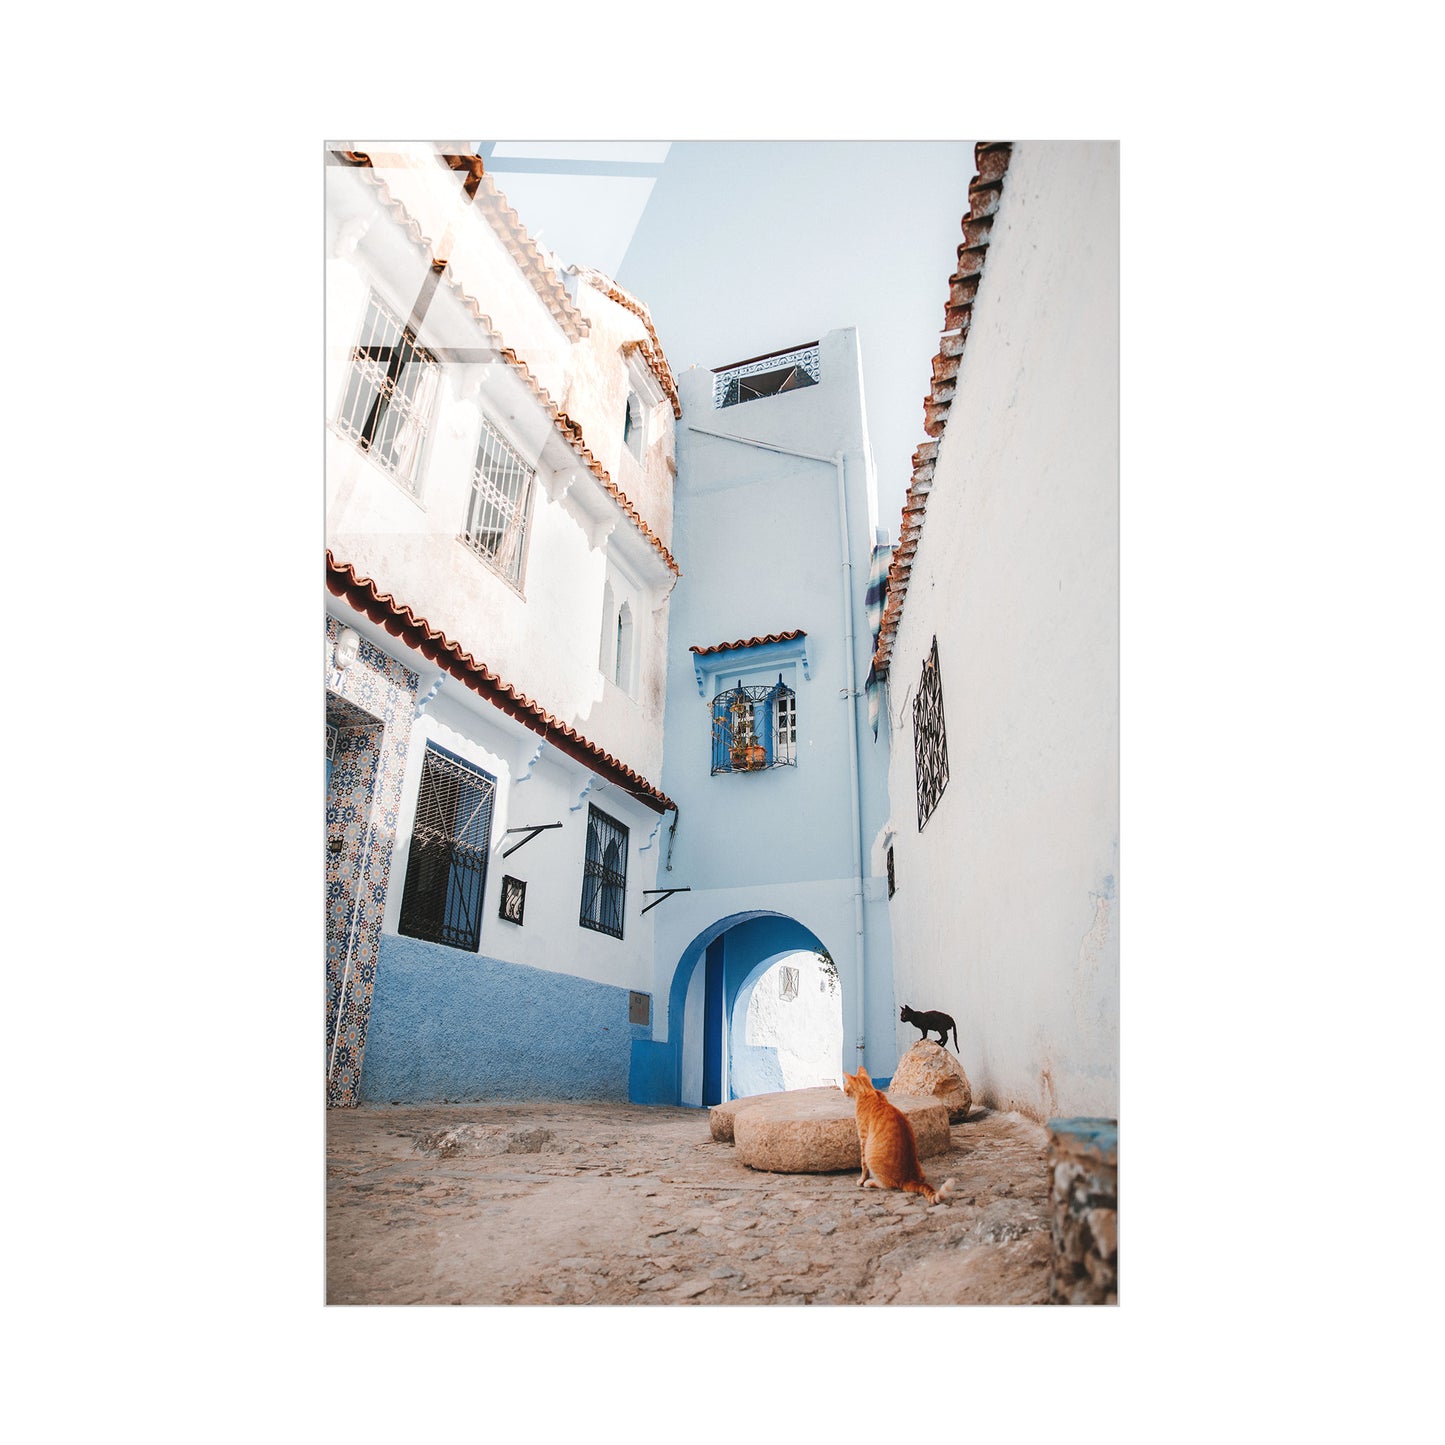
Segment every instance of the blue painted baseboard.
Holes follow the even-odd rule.
[[[629,1023],[629,990],[394,935],[382,934],[359,1091],[361,1104],[409,1103],[495,1099],[628,1099],[634,1042],[649,1042],[650,1029]]]

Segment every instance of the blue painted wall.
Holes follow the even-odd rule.
[[[510,963],[406,937],[383,934],[371,1010],[369,1035],[360,1086],[360,1103],[376,1104],[495,1098],[628,1099],[634,1041],[647,1042],[651,1029],[629,1023],[629,989]]]

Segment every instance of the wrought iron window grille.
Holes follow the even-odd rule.
[[[623,825],[589,803],[587,837],[579,925],[619,938],[623,937],[628,839],[630,831]]]
[[[777,684],[744,686],[739,678],[737,686],[715,695],[712,704],[712,773],[755,772],[775,767],[796,765],[797,718],[795,693],[784,684],[780,675]]]
[[[351,368],[337,418],[337,426],[412,495],[418,492],[420,459],[438,387],[440,364],[434,355],[419,344],[414,333],[373,293],[369,299],[360,337],[353,349]]]
[[[520,590],[530,517],[535,471],[488,420],[484,420],[474,468],[466,518],[460,538],[486,565]]]
[[[428,744],[424,757],[409,851],[401,912],[398,927],[401,934],[473,952],[478,948],[496,780],[489,774]]]
[[[942,796],[949,778],[943,704],[936,635],[928,657],[924,662],[913,708],[918,827],[921,832]]]
[[[778,982],[780,999],[784,1001],[791,1001],[797,999],[799,995],[799,968],[784,965],[780,966]]]
[[[791,351],[760,358],[715,372],[713,409],[720,409],[748,401],[816,385],[820,379],[820,348],[817,342]]]

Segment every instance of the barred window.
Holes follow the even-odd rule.
[[[712,705],[713,744],[711,773],[752,772],[778,766],[796,765],[796,694],[784,684],[780,675],[776,684],[744,686],[740,678],[737,686],[715,695]]]
[[[799,968],[784,965],[779,968],[778,982],[780,1000],[789,1001],[796,999],[799,995]]]
[[[369,297],[361,335],[352,352],[352,364],[336,425],[414,496],[419,490],[419,462],[437,390],[440,367],[435,357],[419,344],[414,333],[374,293]]]
[[[475,952],[478,947],[496,778],[429,743],[424,756],[398,928],[401,934]]]
[[[488,420],[484,420],[476,458],[462,539],[488,566],[520,590],[535,471]]]
[[[937,640],[934,636],[929,657],[925,659],[913,707],[918,823],[921,832],[935,808],[948,782],[948,766]]]
[[[628,838],[628,828],[589,803],[588,828],[579,924],[621,939],[623,934]]]

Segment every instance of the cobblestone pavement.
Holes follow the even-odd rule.
[[[857,1187],[857,1172],[817,1175],[763,1173],[737,1163],[732,1146],[710,1139],[707,1110],[548,1101],[336,1110],[327,1114],[327,1291],[330,1304],[701,1304],[1017,1304],[1046,1302],[1051,1251],[1045,1129],[1021,1115],[977,1109],[951,1129],[951,1151],[923,1162],[931,1183],[955,1178],[954,1198],[930,1209],[919,1196]]]

